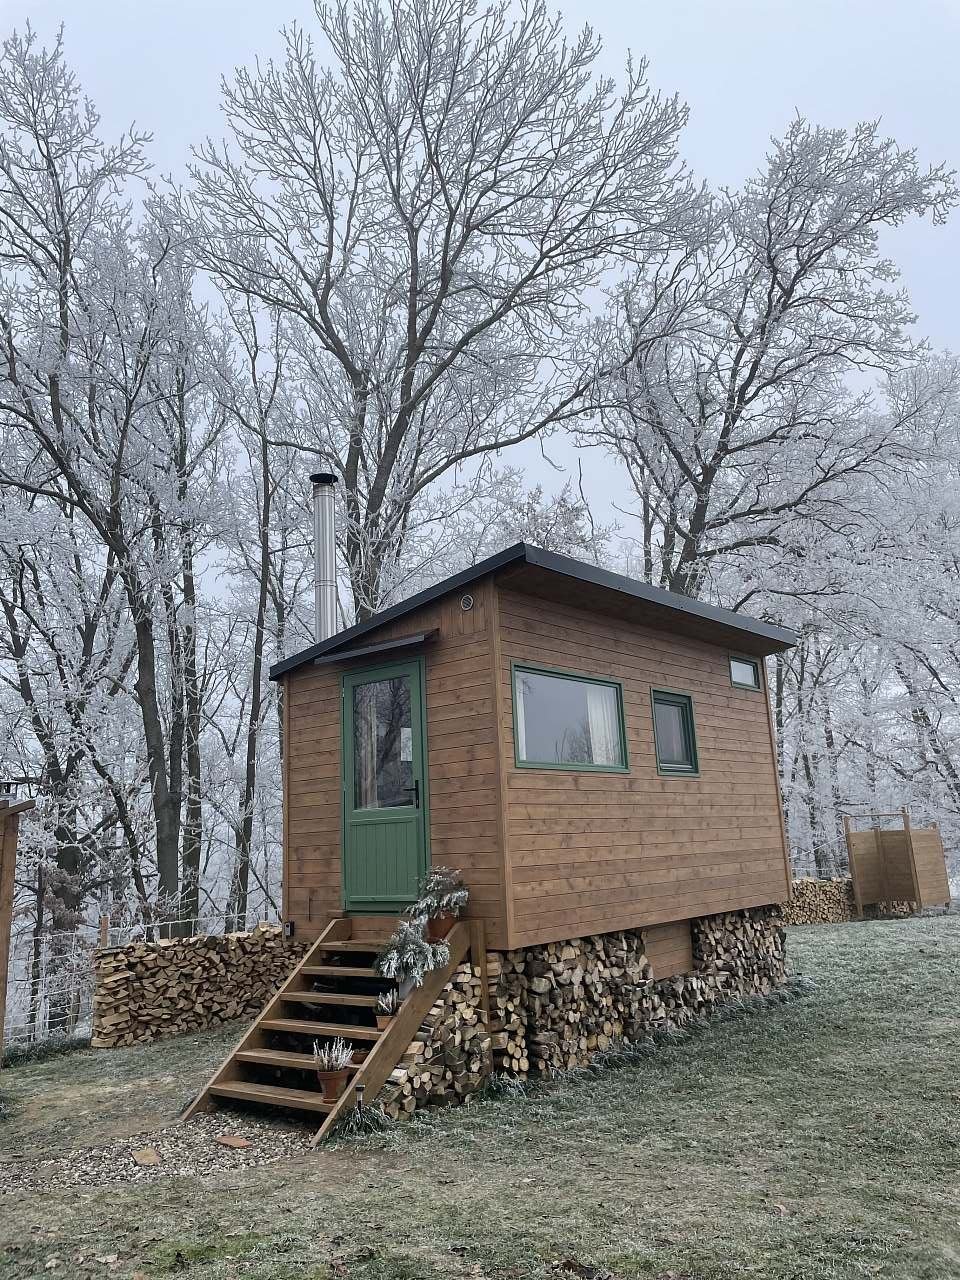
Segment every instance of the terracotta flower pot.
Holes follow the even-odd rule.
[[[384,1015],[377,1013],[376,1018],[377,1026],[378,1030],[383,1031],[389,1027],[393,1019],[393,1015]]]
[[[438,942],[443,940],[450,932],[456,920],[456,915],[445,911],[438,916],[429,918],[427,922],[426,935],[427,940],[431,942]]]
[[[317,1070],[316,1075],[321,1087],[322,1094],[324,1101],[333,1102],[337,1100],[344,1090],[350,1073],[348,1067],[334,1071],[325,1071]]]

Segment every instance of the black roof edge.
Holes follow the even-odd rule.
[[[361,622],[272,665],[269,679],[275,680],[292,670],[339,649],[372,630],[512,564],[523,562],[566,576],[623,593],[637,599],[724,626],[769,641],[775,649],[792,647],[798,639],[793,631],[742,614],[668,591],[556,553],[521,542],[509,547]]]
[[[797,643],[797,636],[793,631],[744,614],[676,593],[540,548],[526,545],[527,561],[551,571],[624,593],[641,600],[722,625],[765,639],[778,646],[791,647]]]
[[[474,582],[487,574],[525,559],[528,548],[525,543],[518,543],[416,594],[329,638],[272,665],[270,669],[270,679],[275,680],[290,670],[312,661],[318,657],[336,650],[377,627],[415,610],[450,592]]]

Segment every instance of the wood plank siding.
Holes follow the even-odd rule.
[[[691,925],[689,919],[668,924],[656,925],[644,930],[645,951],[653,969],[653,977],[658,980],[692,972],[694,967]]]
[[[465,612],[459,589],[367,632],[360,643],[368,645],[436,630],[436,638],[415,651],[424,654],[431,862],[461,869],[471,892],[468,916],[485,919],[488,945],[495,949],[519,947],[599,932],[689,920],[695,916],[781,901],[790,890],[766,693],[731,686],[726,645],[662,630],[614,612],[583,603],[574,584],[551,600],[490,576],[468,586],[475,605]],[[341,682],[344,671],[390,660],[386,655],[316,666],[308,662],[284,675],[284,916],[296,923],[297,938],[312,939],[341,908]],[[630,770],[619,773],[515,767],[511,667],[516,660],[622,682]],[[679,690],[693,697],[700,777],[661,777],[656,768],[650,686]],[[662,948],[665,965],[684,962],[676,929]]]
[[[775,766],[770,739],[766,693],[731,686],[727,649],[508,589],[499,590],[500,718],[504,764],[506,867],[515,889],[511,947],[675,920],[780,901],[790,892]],[[514,762],[511,665],[516,660],[622,682],[629,762],[628,773],[519,769]],[[665,687],[692,695],[700,770],[699,777],[664,777],[657,772],[650,687]]]
[[[489,946],[506,946],[506,919],[499,789],[500,771],[490,615],[494,599],[492,579],[471,588],[474,605],[468,612],[461,608],[459,594],[435,602],[415,614],[377,629],[371,641],[378,643],[420,631],[437,630],[437,639],[423,647],[426,663],[427,764],[429,795],[431,862],[461,869],[471,891],[468,916],[486,920]],[[387,655],[326,666],[305,666],[285,677],[288,733],[285,774],[286,820],[284,848],[285,917],[295,921],[298,938],[314,938],[330,917],[342,911],[341,814],[341,683],[343,672],[390,661]]]

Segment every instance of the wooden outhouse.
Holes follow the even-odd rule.
[[[657,925],[784,900],[790,881],[763,658],[793,644],[790,632],[521,543],[275,665],[270,676],[282,683],[285,754],[283,916],[295,938],[313,940],[334,916],[395,915],[414,898],[418,879],[430,863],[460,869],[471,892],[467,916],[483,919],[490,948],[509,949],[591,934]]]

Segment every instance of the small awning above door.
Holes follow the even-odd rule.
[[[378,644],[355,648],[349,648],[320,656],[314,659],[314,665],[331,665],[362,658],[400,653],[434,641],[438,634],[437,628],[385,641]]]

